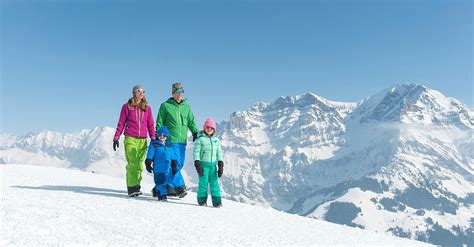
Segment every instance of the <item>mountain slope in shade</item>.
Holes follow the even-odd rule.
[[[270,245],[274,246],[283,245],[370,245],[427,246],[423,243],[395,237],[385,234],[351,228],[276,211],[224,200],[222,208],[203,207],[197,206],[194,192],[180,200],[170,200],[166,202],[159,202],[148,194],[137,198],[128,198],[124,189],[122,180],[108,176],[67,169],[24,165],[0,165],[2,199],[1,203],[2,235],[0,242],[1,246],[12,245],[64,245],[79,244],[143,246],[166,245]],[[151,188],[152,184],[144,183],[144,187]]]

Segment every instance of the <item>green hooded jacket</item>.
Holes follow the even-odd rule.
[[[158,114],[156,122],[156,130],[158,130],[161,126],[165,126],[169,129],[170,133],[169,141],[172,143],[178,143],[187,144],[187,138],[188,128],[193,134],[197,134],[199,131],[196,126],[194,116],[189,105],[188,105],[186,100],[182,100],[179,105],[173,98],[171,98],[161,104]]]
[[[193,156],[194,160],[199,160],[202,162],[215,162],[223,160],[222,150],[221,145],[219,140],[214,133],[210,138],[203,132],[205,131],[200,131],[196,140],[194,143]]]

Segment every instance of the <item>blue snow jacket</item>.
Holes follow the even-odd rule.
[[[146,159],[153,159],[153,174],[160,174],[159,179],[161,181],[155,181],[155,183],[161,184],[165,182],[167,178],[171,176],[171,160],[179,160],[179,151],[170,144],[166,143],[164,144],[158,140],[154,140],[150,143]]]

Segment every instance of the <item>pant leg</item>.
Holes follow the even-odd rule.
[[[209,168],[210,170],[209,179],[211,196],[212,200],[214,206],[221,204],[221,196],[220,189],[219,185],[218,180],[217,170],[215,165],[214,165]]]
[[[146,139],[140,139],[126,136],[124,142],[125,153],[127,162],[126,168],[127,186],[132,187],[139,186],[142,178],[142,164],[144,161],[146,155],[147,145]]]
[[[154,173],[155,191],[158,191],[161,196],[167,195],[166,181],[166,177],[165,173]]]
[[[198,203],[202,203],[207,201],[208,193],[209,179],[210,171],[210,167],[204,166],[203,167],[203,176],[200,176],[198,186],[199,184],[197,196]]]
[[[186,154],[186,145],[184,144],[178,144],[179,154],[180,154],[178,168],[180,170],[184,167]]]
[[[181,170],[184,165],[185,159],[186,146],[185,144],[176,143],[172,145],[174,146],[173,147],[178,153],[178,163],[177,165],[178,171],[173,177],[172,173],[170,177],[169,183],[172,188],[183,187],[185,186],[185,182],[183,177],[181,173]]]
[[[169,175],[170,170],[170,166],[169,162],[165,161],[166,157],[164,154],[161,158],[160,156],[162,162],[155,161],[155,163],[153,167],[154,178],[155,186],[155,191],[159,192],[161,196],[164,196],[168,194],[167,191],[167,178]]]
[[[211,168],[210,166],[209,182],[210,180],[210,188],[211,196],[214,197],[221,197],[220,189],[218,181],[218,178],[216,166],[212,166]]]

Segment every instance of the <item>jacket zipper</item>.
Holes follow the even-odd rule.
[[[212,160],[213,156],[213,146],[212,141],[210,136],[209,139],[211,147],[211,152],[210,161],[213,162]]]
[[[179,105],[177,107],[177,115],[179,122],[179,126],[182,126],[182,121],[180,112]]]
[[[140,111],[141,110],[137,109],[137,113],[138,129],[138,138],[142,137],[141,136],[140,133],[141,135],[140,131],[141,133],[141,126],[140,115]]]

